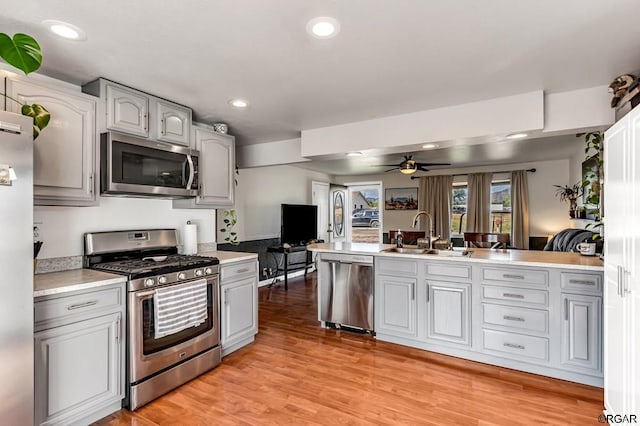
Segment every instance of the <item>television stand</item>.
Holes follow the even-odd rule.
[[[284,274],[284,283],[285,291],[288,291],[288,271],[295,271],[304,269],[304,275],[306,279],[308,269],[313,266],[312,252],[306,250],[307,245],[292,245],[288,247],[284,247],[283,245],[268,247],[267,250],[268,253],[278,253],[283,255],[283,267],[277,266],[276,274],[282,270]],[[300,262],[289,263],[289,254],[294,253],[301,252],[306,251],[305,261]]]

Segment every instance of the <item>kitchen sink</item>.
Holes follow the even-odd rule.
[[[383,251],[388,252],[407,254],[418,254],[431,256],[452,257],[457,257],[470,256],[472,252],[467,250],[461,251],[444,250],[432,249],[416,247],[404,247],[402,248],[394,247]]]

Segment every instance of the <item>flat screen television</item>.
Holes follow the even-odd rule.
[[[287,243],[291,245],[296,245],[305,244],[317,238],[317,206],[313,205],[289,204],[281,204],[281,244]]]

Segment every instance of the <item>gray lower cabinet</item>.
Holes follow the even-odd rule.
[[[427,318],[427,339],[432,340],[451,343],[456,343],[469,346],[471,344],[470,335],[470,285],[427,280],[427,309],[428,313]]]
[[[173,200],[173,208],[228,208],[233,206],[235,191],[235,141],[234,136],[218,133],[203,125],[196,123],[192,126],[192,139],[199,154],[199,178],[198,196],[190,199]]]
[[[562,293],[563,316],[562,337],[562,363],[565,368],[575,369],[579,371],[586,369],[601,371],[601,351],[602,347],[601,312],[602,300],[600,297]]]
[[[51,113],[51,121],[34,142],[34,205],[52,205],[85,206],[97,204],[96,194],[98,183],[95,178],[96,150],[95,138],[96,114],[96,102],[94,98],[75,90],[69,85],[65,85],[47,78],[12,76],[6,78],[6,88],[7,94],[23,103],[31,104],[38,103],[44,106]],[[18,112],[19,104],[10,101],[7,106],[10,111]]]
[[[221,266],[221,337],[222,355],[225,356],[238,349],[254,341],[254,337],[258,330],[257,267],[257,261],[253,260],[248,262],[242,262]]]
[[[93,291],[76,292],[67,296],[55,296],[37,299],[34,305],[35,313],[34,355],[35,365],[35,425],[55,425],[88,424],[118,410],[124,397],[124,284]]]
[[[376,278],[375,298],[375,327],[376,333],[388,334],[399,337],[410,338],[416,338],[418,334],[417,321],[417,301],[416,297],[417,285],[417,278],[378,275]]]

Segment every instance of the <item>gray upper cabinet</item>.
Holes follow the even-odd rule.
[[[42,78],[10,76],[6,78],[6,86],[7,94],[21,102],[29,104],[40,103],[51,113],[51,121],[34,142],[34,205],[57,205],[84,206],[96,204],[97,183],[94,178],[96,159],[95,129],[96,123],[96,104],[95,99],[76,90],[69,85],[57,84],[50,79]],[[16,102],[7,102],[8,110],[20,113]]]
[[[192,109],[106,79],[101,78],[88,83],[82,86],[83,91],[100,98],[98,109],[98,132],[100,133],[111,130],[146,138],[155,141],[163,141],[190,147],[190,136],[192,117]]]
[[[218,133],[202,125],[196,124],[192,127],[192,137],[195,142],[195,147],[199,154],[199,195],[193,199],[173,200],[173,208],[224,208],[233,206],[234,202],[235,184],[234,176],[235,168],[235,140],[233,136]]]
[[[157,114],[158,120],[156,120],[158,140],[169,142],[186,146],[189,146],[190,140],[189,134],[191,130],[190,126],[191,122],[191,109],[161,100],[156,101],[157,109]]]
[[[133,90],[117,85],[108,82],[105,87],[106,95],[106,128],[109,130],[114,130],[145,137],[149,137],[149,129],[148,125],[149,115],[149,100],[147,96]]]

